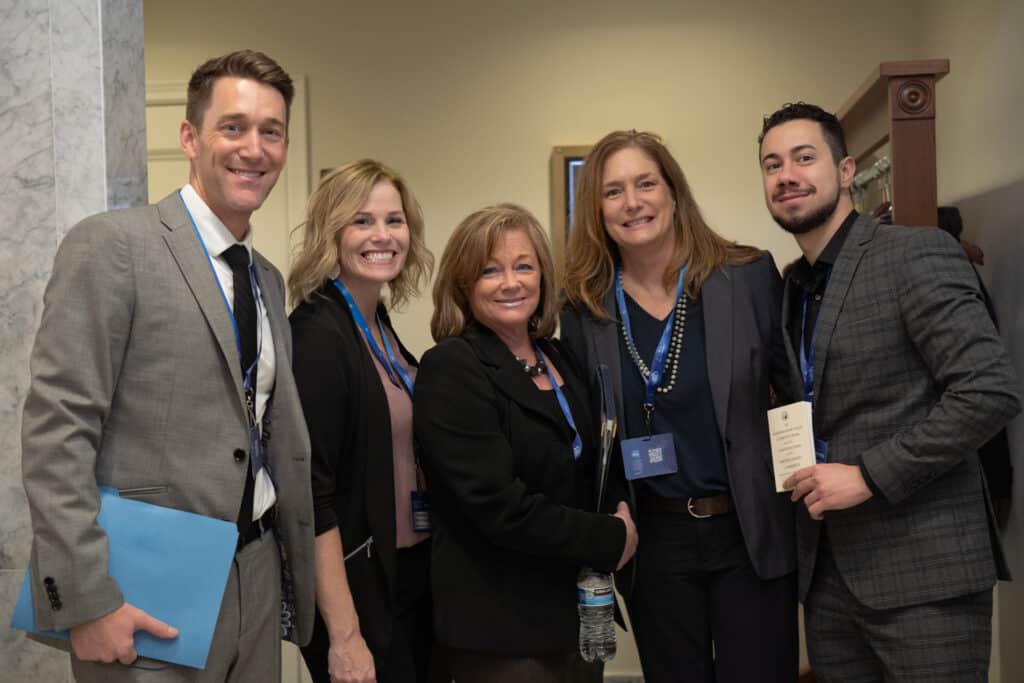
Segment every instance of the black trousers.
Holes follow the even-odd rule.
[[[573,659],[573,653],[550,655],[526,656],[510,656],[482,653],[452,648],[448,650],[449,663],[456,683],[570,683],[570,669]]]
[[[451,679],[443,673],[444,666],[435,655],[432,607],[429,587],[430,541],[424,541],[410,548],[399,549],[397,558],[398,578],[396,608],[393,616],[391,644],[384,652],[372,651],[378,683],[425,683]],[[301,651],[314,683],[331,683],[326,661],[329,643],[325,626],[318,611],[312,642]]]
[[[777,579],[761,580],[752,568],[735,512],[706,519],[696,519],[685,513],[641,510],[637,521],[640,540],[637,554],[633,590],[626,599],[646,683],[795,683],[798,673],[797,589],[795,572]]]

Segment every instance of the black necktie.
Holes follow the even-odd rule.
[[[257,314],[250,276],[250,259],[248,250],[242,245],[236,243],[221,254],[232,268],[234,296],[233,312],[238,330],[241,352],[241,372],[244,381],[246,371],[252,366],[251,389],[247,392],[246,401],[254,406],[255,398],[256,369],[253,365],[257,355]],[[250,467],[246,467],[246,478],[238,520],[239,529],[244,530],[249,526],[252,520],[254,489],[254,474],[252,470],[256,465],[252,458],[256,454],[250,453]],[[253,420],[255,415],[253,406],[252,412],[248,419]]]
[[[242,245],[236,243],[221,254],[231,267],[233,275],[234,300],[233,311],[240,338],[243,380],[245,371],[249,369],[256,360],[257,348],[257,318],[256,305],[250,279],[250,259],[248,250]]]

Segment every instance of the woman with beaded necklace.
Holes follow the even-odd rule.
[[[569,245],[562,324],[562,341],[593,378],[599,365],[609,366],[615,396],[621,453],[612,479],[629,491],[641,540],[635,559],[617,576],[617,586],[626,599],[646,681],[743,682],[796,681],[798,658],[793,510],[787,495],[774,493],[766,413],[771,404],[773,342],[778,339],[782,282],[770,254],[724,240],[705,223],[679,165],[655,134],[619,130],[606,136],[591,150],[582,169]]]
[[[422,357],[414,400],[415,431],[430,487],[435,532],[431,571],[437,639],[448,648],[450,668],[457,683],[562,683],[568,679],[577,645],[576,578],[581,565],[610,572],[629,560],[637,544],[636,531],[624,501],[614,515],[594,512],[597,435],[591,427],[586,390],[551,335],[556,327],[558,305],[551,257],[542,228],[528,211],[513,205],[499,205],[474,212],[455,229],[443,253],[433,293],[435,309],[430,328],[437,345]]]

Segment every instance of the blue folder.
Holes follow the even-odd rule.
[[[164,640],[139,630],[135,635],[135,647],[138,655],[197,668],[204,668],[209,651],[238,537],[236,525],[226,521],[121,497],[113,490],[101,489],[101,503],[98,522],[109,538],[109,571],[120,587],[126,601],[179,630],[178,638]],[[69,632],[40,631],[35,622],[29,573],[26,572],[10,627],[68,640]]]

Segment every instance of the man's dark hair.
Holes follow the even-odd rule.
[[[240,50],[209,60],[198,67],[193,73],[189,82],[187,92],[186,119],[198,130],[201,126],[202,118],[210,103],[215,82],[222,77],[234,77],[252,80],[273,87],[283,96],[286,106],[286,116],[290,121],[290,107],[294,94],[294,86],[291,78],[279,64],[262,52],[251,50]]]
[[[758,138],[759,148],[768,130],[789,121],[805,119],[817,122],[821,126],[824,137],[830,149],[834,162],[837,163],[848,155],[844,133],[837,117],[816,105],[800,102],[784,104],[781,108],[764,118],[762,130]]]

